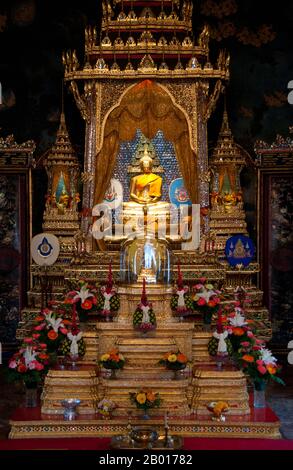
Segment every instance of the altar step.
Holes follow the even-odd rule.
[[[98,382],[99,382],[96,369],[92,367],[83,366],[77,369],[66,369],[62,370],[58,369],[50,369],[46,377],[41,398],[42,402],[41,413],[52,415],[59,414],[63,414],[64,409],[61,403],[63,399],[80,399],[81,403],[79,407],[79,414],[86,414],[93,413],[96,411],[98,399]]]
[[[209,414],[207,407],[210,402],[224,401],[228,403],[230,415],[245,415],[250,412],[249,403],[249,396],[247,392],[247,384],[246,379],[242,371],[236,369],[232,366],[225,366],[223,370],[218,370],[214,364],[209,364],[194,366],[192,384],[193,392],[192,407],[197,413],[205,415]]]
[[[212,336],[212,333],[208,332],[194,332],[192,338],[192,358],[194,363],[210,362],[211,358],[208,351],[208,344]]]
[[[155,331],[148,332],[143,338],[141,333],[134,330],[131,323],[114,323],[98,323],[97,328],[99,339],[99,355],[107,352],[114,347],[120,348],[118,349],[125,357],[129,365],[133,366],[137,366],[144,370],[146,365],[157,366],[159,361],[167,352],[181,350],[190,360],[192,357],[192,346],[191,342],[193,325],[181,323],[160,323]]]
[[[92,330],[83,331],[83,336],[85,341],[86,347],[86,352],[82,362],[85,364],[94,364],[97,362],[98,358],[98,345],[99,341],[97,333],[94,329],[90,329]]]
[[[60,438],[67,438],[110,437],[128,433],[128,416],[121,416],[117,415],[110,420],[106,421],[96,414],[80,416],[76,421],[64,421],[62,416],[58,415],[49,417],[41,413],[40,409],[27,409],[21,408],[15,411],[10,422],[11,426],[9,439]],[[175,416],[170,410],[169,425],[170,435],[177,435],[182,437],[207,438],[277,439],[281,438],[279,430],[280,424],[277,416],[267,407],[265,410],[252,409],[250,415],[240,417],[227,415],[225,422],[220,421],[216,422],[212,420],[210,416],[191,415],[187,416]],[[131,416],[131,426],[140,425],[154,427],[162,434],[164,434],[164,415],[161,409],[157,409],[155,415],[151,415],[151,420],[144,421],[135,416]]]
[[[174,372],[165,368],[165,367],[157,364],[153,365],[149,363],[146,363],[142,366],[137,364],[132,364],[128,362],[122,370],[117,371],[117,377],[122,380],[130,380],[134,378],[145,381],[146,385],[148,381],[159,380],[172,380],[174,377]],[[191,367],[187,366],[185,370],[181,371],[180,374],[182,378],[191,378]],[[106,377],[109,376],[109,371],[103,370],[102,375]]]
[[[161,398],[160,413],[168,411],[175,416],[182,416],[190,414],[190,409],[188,403],[188,379],[178,380],[151,380],[147,381],[142,377],[131,378],[115,380],[103,380],[101,385],[106,397],[112,400],[117,404],[117,408],[114,412],[114,415],[120,416],[124,416],[131,412],[133,416],[142,416],[143,410],[137,408],[130,400],[130,392],[137,392],[140,390],[150,390],[155,393],[159,393]],[[158,414],[158,410],[154,408],[149,410],[150,416]]]

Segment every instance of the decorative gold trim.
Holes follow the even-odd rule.
[[[127,420],[114,418],[107,421],[99,419],[82,419],[72,422],[48,420],[34,421],[10,421],[11,428],[9,439],[55,438],[96,437],[111,437],[118,434],[127,433]],[[179,418],[175,419],[169,418],[169,429],[170,433],[184,437],[237,438],[258,439],[280,439],[279,422],[269,423],[264,422],[252,423],[248,420],[233,422],[228,419],[225,423],[215,422],[208,420],[187,420]],[[161,425],[157,419],[150,419],[147,424],[149,426],[157,426],[163,433],[163,416]],[[133,420],[133,424],[141,424],[141,420]]]

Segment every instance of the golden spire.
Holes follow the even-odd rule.
[[[74,162],[78,165],[78,160],[74,149],[71,142],[66,124],[64,109],[64,104],[63,81],[62,83],[62,98],[60,120],[59,127],[57,131],[56,139],[54,144],[50,150],[47,159],[48,161],[52,160],[60,162],[65,160]]]
[[[244,154],[240,146],[236,144],[230,128],[228,114],[227,110],[226,99],[225,100],[223,118],[221,128],[218,139],[217,143],[213,151],[210,161],[211,165],[236,164],[234,165],[244,166],[246,162]]]

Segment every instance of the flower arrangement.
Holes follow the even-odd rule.
[[[23,381],[27,387],[32,387],[37,385],[43,378],[48,369],[49,357],[47,353],[47,349],[46,344],[37,342],[33,337],[28,337],[24,339],[23,343],[18,352],[13,355],[8,364],[8,377],[9,381]]]
[[[225,416],[224,418],[223,413],[227,413],[229,410],[229,406],[227,402],[223,401],[219,401],[217,402],[212,402],[207,405],[207,409],[213,413],[213,415],[212,419],[218,421],[225,421]]]
[[[193,310],[193,302],[191,297],[189,294],[189,287],[183,285],[183,280],[181,271],[179,263],[178,266],[178,275],[177,284],[174,290],[174,294],[171,298],[170,304],[173,311],[177,313],[178,316],[183,317],[189,315]]]
[[[72,306],[72,321],[70,331],[68,332],[66,337],[62,343],[61,347],[61,351],[63,355],[68,357],[72,359],[81,358],[85,355],[86,349],[85,342],[83,338],[83,333],[79,329],[77,325],[77,319],[76,306],[74,303]]]
[[[87,283],[84,279],[78,282],[78,286],[76,290],[72,290],[68,292],[66,296],[65,303],[76,304],[77,313],[80,321],[86,321],[88,318],[88,314],[97,311],[97,305],[98,301],[97,296],[97,291],[96,287],[91,284]]]
[[[72,323],[68,320],[64,320],[58,313],[46,308],[34,319],[35,326],[33,328],[33,338],[38,340],[38,341],[47,345],[48,353],[57,352],[61,344],[67,336],[68,330],[68,326]]]
[[[112,271],[112,267],[111,262],[109,265],[108,280],[106,285],[101,287],[98,299],[97,309],[100,315],[108,321],[116,314],[120,307],[120,298],[116,288],[113,284]]]
[[[134,313],[133,320],[133,324],[134,328],[139,330],[145,333],[156,328],[156,317],[154,312],[152,308],[152,304],[147,300],[145,282],[145,277],[143,280],[143,289],[140,303],[138,304],[137,308]]]
[[[125,359],[123,355],[121,354],[117,348],[116,348],[104,354],[100,357],[99,364],[106,369],[121,369],[123,368],[125,363]]]
[[[221,292],[215,289],[214,284],[208,283],[206,278],[201,278],[198,283],[194,287],[195,294],[194,292],[193,300],[194,304],[193,303],[194,310],[200,310],[203,314],[203,318],[204,324],[210,324],[212,319],[213,315],[217,313],[221,302],[220,296]]]
[[[277,359],[272,354],[270,350],[265,347],[265,343],[261,340],[257,339],[254,335],[249,338],[249,341],[245,341],[241,343],[241,346],[238,352],[238,360],[240,367],[243,371],[250,379],[254,384],[255,388],[258,390],[264,389],[267,383],[272,380],[280,384],[284,385],[284,381],[279,377],[277,375],[281,368],[277,363]]]
[[[223,322],[222,311],[223,310],[219,309],[218,314],[217,328],[213,335],[208,344],[208,350],[210,355],[214,357],[216,356],[219,361],[223,360],[223,358],[233,355],[233,347],[231,342],[228,337],[229,335],[228,330],[224,329]]]
[[[249,325],[249,320],[246,320],[245,315],[244,317],[243,310],[239,307],[235,307],[234,312],[230,314],[227,318],[228,323],[227,328],[229,335],[229,339],[232,345],[234,353],[237,353],[243,342],[249,342],[254,335]]]
[[[167,369],[176,370],[181,370],[185,369],[189,361],[188,360],[187,356],[178,350],[176,351],[178,352],[173,352],[173,351],[166,353],[163,358],[159,361],[159,364],[164,365]]]
[[[97,406],[97,407],[99,414],[101,414],[103,418],[110,418],[113,411],[113,410],[117,408],[117,405],[111,400],[106,398],[102,398],[104,399],[100,400]]]
[[[151,390],[146,390],[142,389],[144,390],[140,390],[137,392],[130,392],[130,399],[133,404],[135,404],[138,409],[142,409],[146,412],[148,409],[153,408],[158,408],[161,404],[161,398],[159,393],[155,393]]]

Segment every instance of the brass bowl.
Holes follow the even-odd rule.
[[[158,438],[159,436],[156,430],[152,428],[146,427],[134,427],[131,433],[131,438],[136,442],[142,444],[147,444],[155,442]]]

